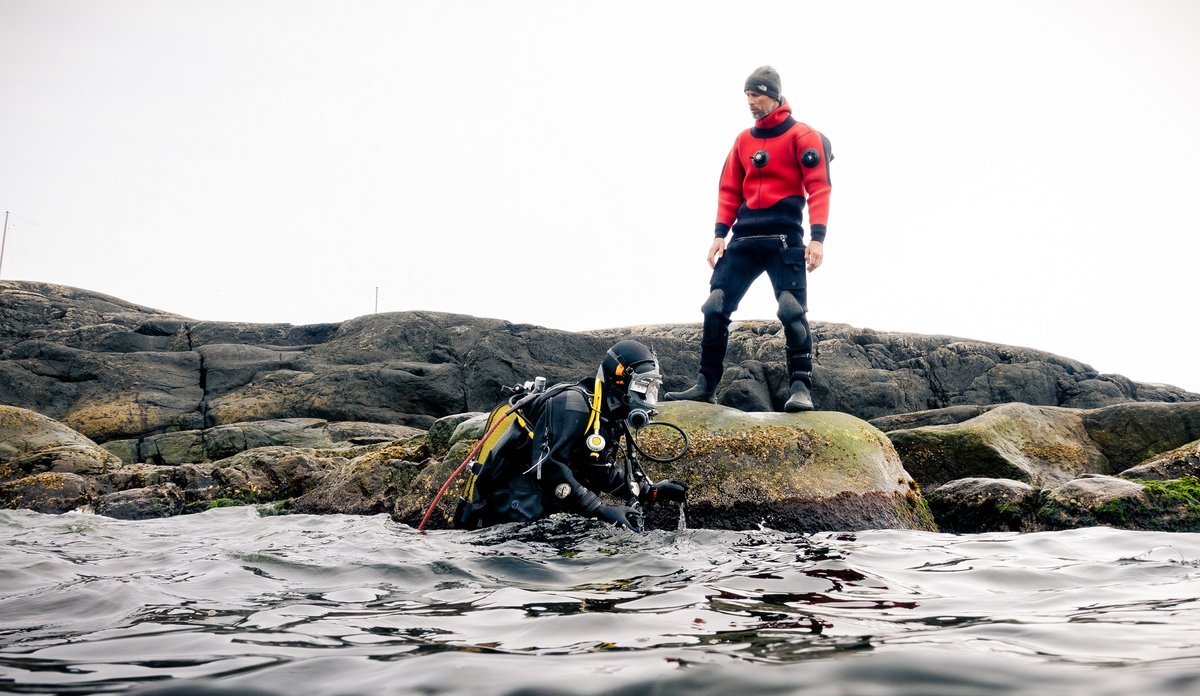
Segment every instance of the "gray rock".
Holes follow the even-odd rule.
[[[97,514],[124,520],[138,520],[164,518],[179,515],[183,508],[184,498],[182,491],[173,483],[165,483],[147,487],[130,489],[103,495],[95,502],[94,509]]]
[[[942,531],[961,533],[980,533],[998,531],[1022,531],[1026,526],[1026,518],[1031,517],[1036,510],[1038,499],[1038,490],[1025,483],[1006,479],[966,478],[951,481],[925,494],[931,512]]]
[[[335,324],[304,326],[199,322],[83,290],[43,284],[0,280],[0,392],[8,403],[49,415],[101,443],[252,421],[313,417],[333,422],[370,422],[428,428],[440,417],[471,411],[487,411],[502,400],[500,388],[542,375],[552,384],[592,373],[613,341],[632,336],[652,344],[659,353],[670,389],[686,388],[696,379],[700,324],[644,326],[576,334],[498,320],[429,312],[380,313]],[[1198,401],[1200,396],[1164,385],[1138,384],[1119,376],[1101,375],[1084,364],[1041,351],[949,337],[880,332],[827,323],[815,323],[814,399],[819,410],[839,410],[865,419],[956,406],[983,406],[1011,401],[1060,406],[1098,406],[1130,401]],[[782,333],[776,321],[741,321],[732,327],[727,376],[717,391],[720,403],[744,410],[781,409],[786,396]]]
[[[477,441],[484,436],[487,426],[487,421],[490,414],[482,413],[462,420],[454,429],[447,443],[450,450],[453,450],[456,445],[469,441]]]
[[[48,472],[96,475],[118,466],[122,463],[117,457],[99,447],[88,438],[61,423],[29,410],[0,404],[0,481],[11,480],[34,474]]]
[[[961,423],[890,431],[888,435],[904,463],[906,470],[925,488],[932,488],[952,480],[972,477],[1013,479],[1039,487],[1063,483],[1083,473],[1106,473],[1110,470],[1108,461],[1092,441],[1083,425],[1085,411],[1012,403],[998,406],[979,416]]]
[[[89,504],[92,494],[92,487],[90,481],[84,477],[73,473],[44,472],[0,483],[0,509],[24,509],[42,513],[55,514],[71,511]]]
[[[199,428],[203,423],[200,361],[195,353],[163,352],[104,353],[59,345],[45,340],[28,340],[9,347],[0,354],[0,393],[11,395],[9,403],[36,411],[55,419],[97,441],[126,438],[156,431]]]
[[[425,431],[408,426],[358,422],[342,423],[329,423],[321,419],[301,418],[283,419],[236,423],[207,429],[162,434],[148,437],[141,441],[138,448],[138,461],[168,465],[219,460],[247,450],[260,447],[279,446],[318,449],[333,449],[400,440],[420,434]]]
[[[896,430],[939,425],[948,425],[964,422],[991,410],[994,406],[963,405],[879,417],[869,421],[872,425],[885,432]]]
[[[456,432],[459,425],[465,421],[483,416],[486,421],[487,413],[470,412],[469,413],[455,414],[440,418],[431,425],[428,432],[428,446],[433,456],[442,456],[447,452],[451,444],[452,437]]]
[[[1122,471],[1147,459],[1200,439],[1200,403],[1129,403],[1092,410],[1084,414],[1084,424],[1090,436],[1112,464],[1112,471]]]
[[[426,431],[410,426],[364,422],[338,422],[326,424],[325,428],[334,447],[368,445],[409,439],[421,435],[425,435]]]
[[[100,445],[101,448],[117,457],[123,464],[128,465],[137,463],[140,459],[139,450],[139,440],[135,439],[126,439],[122,440],[110,440]]]
[[[1150,504],[1144,486],[1127,480],[1108,476],[1094,476],[1075,479],[1047,491],[1042,505],[1037,514],[1038,521],[1052,529],[1064,529],[1100,525],[1128,527],[1125,515],[1115,511],[1127,508],[1144,508]]]
[[[1124,478],[1147,480],[1174,480],[1189,477],[1200,478],[1200,439],[1157,456],[1143,463],[1120,472],[1120,476]]]

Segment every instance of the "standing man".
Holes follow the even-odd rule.
[[[715,402],[715,393],[723,371],[731,316],[754,280],[766,271],[772,283],[787,344],[786,356],[791,390],[784,409],[789,412],[812,410],[812,339],[807,318],[806,271],[815,271],[822,263],[831,188],[828,164],[832,158],[829,140],[816,130],[793,119],[790,105],[781,94],[781,78],[771,66],[760,67],[749,76],[743,89],[756,124],[738,136],[726,160],[720,182],[715,239],[708,253],[708,263],[713,268],[709,297],[701,308],[704,316],[699,375],[696,385],[686,391],[666,393],[664,399]],[[803,211],[808,203],[811,242],[804,246]],[[732,238],[727,247],[725,237],[732,230]]]

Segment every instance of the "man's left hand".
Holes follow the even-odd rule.
[[[818,241],[811,241],[805,249],[805,258],[808,272],[814,271],[821,265],[823,258],[823,243]]]

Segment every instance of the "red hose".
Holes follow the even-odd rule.
[[[464,460],[447,479],[430,504],[418,526],[418,531],[424,535],[424,529],[435,507],[453,482],[479,452],[488,438],[518,406],[514,405],[489,428],[480,439],[476,445]]]

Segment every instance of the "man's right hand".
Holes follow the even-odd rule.
[[[710,268],[714,268],[717,262],[724,254],[726,245],[724,237],[716,237],[710,248],[708,255],[708,261]]]
[[[688,487],[686,483],[672,479],[666,479],[650,487],[650,501],[664,500],[682,503],[687,503],[687,493]]]
[[[601,505],[596,512],[598,518],[619,527],[640,533],[644,531],[644,518],[641,512],[633,507],[621,506]]]

